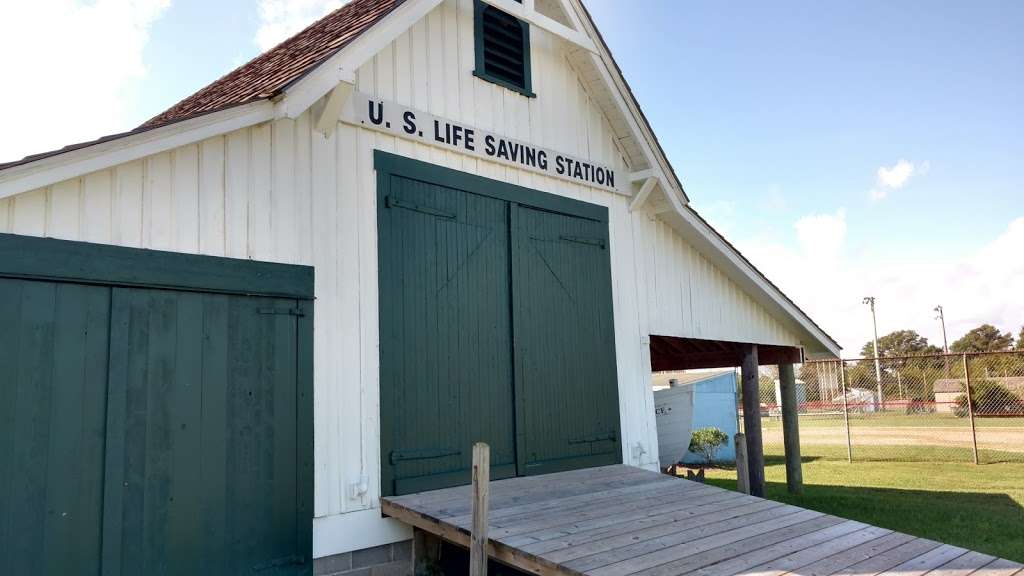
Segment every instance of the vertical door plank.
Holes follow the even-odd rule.
[[[55,331],[56,284],[39,282],[25,287],[21,299],[19,363],[15,383],[16,389],[13,434],[12,467],[15,472],[11,481],[7,539],[14,573],[34,574],[42,571],[43,549],[46,509],[47,462],[49,445],[54,351],[53,335]]]
[[[227,443],[227,427],[225,421],[227,416],[226,399],[228,376],[228,309],[229,297],[220,295],[204,295],[202,370],[201,437],[202,502],[199,513],[202,519],[202,560],[205,569],[214,574],[228,573],[225,552],[227,548],[226,517],[226,501],[229,491],[226,475]]]
[[[173,339],[173,372],[168,382],[167,398],[169,455],[166,541],[171,548],[162,552],[170,560],[165,565],[169,573],[187,575],[200,573],[207,569],[201,559],[202,541],[200,506],[204,488],[201,452],[201,439],[203,349],[206,345],[203,336],[204,295],[187,292],[167,294],[174,319],[172,333],[167,336]]]

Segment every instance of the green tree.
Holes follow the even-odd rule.
[[[957,353],[1007,351],[1014,342],[1010,332],[1002,333],[995,327],[989,324],[984,324],[969,331],[950,346],[951,351]]]
[[[971,403],[977,416],[1011,416],[1024,415],[1024,400],[1001,385],[989,380],[981,380],[971,385]],[[966,394],[961,394],[956,400],[954,411],[955,415],[963,417],[968,415],[967,399]]]
[[[703,457],[706,465],[710,465],[719,449],[727,444],[729,440],[729,435],[717,427],[705,427],[695,430],[692,434],[688,450]]]
[[[1022,326],[1017,340],[1015,348],[1018,350],[1024,350],[1024,326]]]
[[[878,340],[879,356],[903,356],[940,353],[941,349],[928,343],[927,339],[913,330],[898,330],[882,336]],[[868,340],[861,349],[861,356],[866,357],[874,357],[873,341]]]

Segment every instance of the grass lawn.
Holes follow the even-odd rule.
[[[766,469],[767,496],[772,499],[995,555],[1024,563],[1024,463],[1004,463],[979,466],[955,463],[848,462],[806,459],[803,465],[805,495],[793,496],[786,491],[784,463],[780,457],[770,455]],[[708,483],[735,490],[735,469],[707,470]]]

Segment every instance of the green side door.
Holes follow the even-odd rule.
[[[518,465],[520,475],[540,474],[621,462],[619,415],[607,223],[515,205],[513,209],[513,276]]]
[[[514,417],[512,381],[508,204],[501,200],[395,175],[381,174],[378,200],[380,315],[382,486],[383,494],[401,494],[469,483],[473,442],[486,441],[491,447],[492,478],[515,476]]]
[[[303,550],[301,531],[307,521],[298,518],[296,409],[297,317],[299,303],[294,300],[146,289],[113,288],[111,344],[103,532],[103,574],[293,574],[309,572],[311,563]]]
[[[299,462],[297,371],[297,315],[299,304],[296,300],[0,278],[0,429],[0,565],[7,574],[312,574],[312,562],[308,555],[311,515],[299,499]]]

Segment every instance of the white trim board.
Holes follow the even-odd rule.
[[[132,134],[46,157],[0,171],[0,199],[115,166],[273,119],[273,105],[268,101],[260,101],[204,115],[172,124]]]
[[[380,509],[374,508],[317,518],[313,518],[313,558],[319,558],[412,539],[412,529],[407,525],[391,518],[382,517]]]

